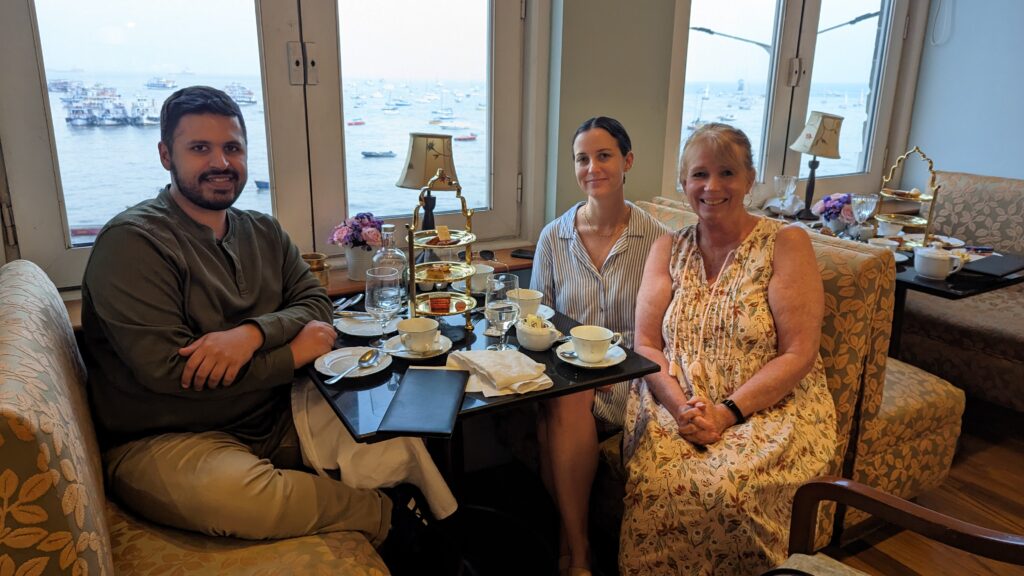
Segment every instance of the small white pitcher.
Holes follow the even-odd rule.
[[[939,280],[943,280],[951,274],[961,270],[964,261],[957,255],[943,249],[941,243],[935,241],[931,246],[915,248],[914,266],[917,274],[925,278]]]

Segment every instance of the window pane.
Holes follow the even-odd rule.
[[[422,132],[453,135],[453,161],[470,208],[485,209],[490,207],[488,141],[488,2],[481,0],[448,0],[432,3],[415,0],[339,0],[339,10],[345,133],[348,214],[370,211],[379,216],[408,216],[418,201],[418,191],[395,187],[405,165],[410,132]],[[437,212],[460,209],[450,192],[438,195]]]
[[[776,9],[775,3],[758,0],[692,0],[683,107],[682,145],[694,129],[710,121],[730,124],[744,131],[752,143],[755,162],[760,174],[762,161],[763,139],[769,98]]]
[[[866,171],[867,153],[875,123],[877,95],[885,40],[885,28],[882,24],[882,3],[878,0],[822,0],[810,89],[808,109],[844,116],[840,136],[839,159],[824,159],[815,173],[819,176],[857,173]],[[806,161],[801,162],[800,178],[808,177],[809,169]]]
[[[252,0],[223,0],[213,3],[197,0],[156,3],[127,0],[39,0],[36,4],[64,202],[73,246],[90,245],[101,226],[123,209],[153,196],[171,179],[160,163],[157,148],[159,140],[159,113],[163,100],[179,87],[202,84],[228,90],[241,106],[248,130],[248,182],[235,207],[271,213],[270,182],[255,11]]]

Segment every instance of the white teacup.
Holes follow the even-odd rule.
[[[524,288],[513,289],[508,291],[508,298],[518,301],[520,309],[520,317],[537,313],[539,306],[543,297],[543,293],[536,290]]]
[[[587,363],[598,363],[604,359],[610,347],[621,343],[622,339],[621,333],[615,332],[603,327],[591,325],[584,325],[571,328],[570,333],[574,349],[579,359]]]
[[[868,244],[875,246],[884,248],[889,250],[895,252],[899,245],[899,242],[885,238],[878,237],[880,238],[869,238],[867,241]]]
[[[486,287],[486,282],[488,275],[494,271],[494,267],[484,264],[477,263],[479,264],[474,264],[475,272],[468,281],[470,286],[471,292],[476,293],[481,293],[485,291]]]
[[[951,274],[960,270],[963,265],[963,259],[958,255],[936,246],[929,247],[920,247],[915,249],[914,267],[917,274],[928,279],[943,280]]]
[[[401,320],[397,325],[400,340],[406,349],[416,352],[428,352],[438,349],[440,334],[438,321],[431,318],[419,317]]]
[[[879,220],[876,233],[880,236],[895,236],[902,230],[903,226],[898,224]]]

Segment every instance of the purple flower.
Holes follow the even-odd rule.
[[[376,247],[381,245],[381,229],[383,221],[374,217],[372,213],[359,213],[334,227],[328,238],[330,243],[347,247],[354,247],[371,246]]]
[[[850,196],[849,194],[836,193],[826,197],[814,204],[811,209],[812,213],[819,215],[827,222],[839,219],[848,224],[853,224],[855,221],[852,211]]]

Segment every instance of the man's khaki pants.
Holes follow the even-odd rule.
[[[268,439],[249,445],[229,433],[217,432],[164,434],[128,443],[105,452],[104,457],[108,485],[123,503],[146,518],[166,525],[213,535],[226,535],[251,539],[284,538],[326,532],[347,530],[361,532],[376,546],[383,542],[390,527],[391,501],[375,490],[353,488],[337,480],[299,470],[303,461],[291,413],[284,413]]]

